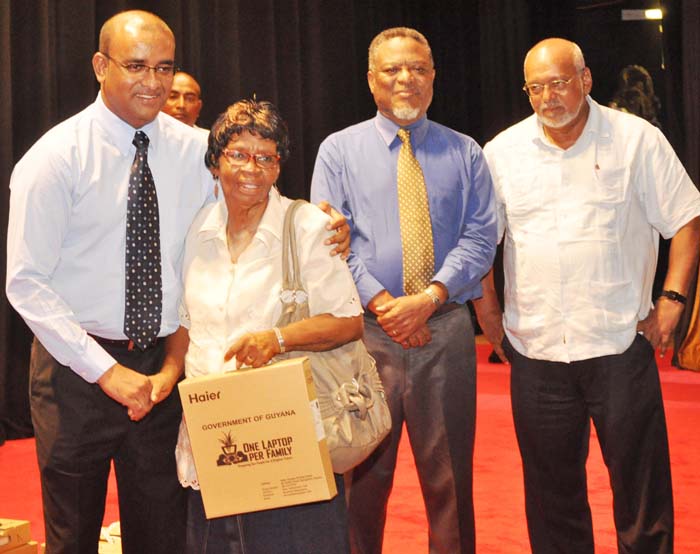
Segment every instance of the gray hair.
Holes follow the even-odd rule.
[[[399,37],[404,38],[410,38],[425,46],[428,50],[431,63],[433,63],[432,51],[426,37],[421,33],[414,29],[406,27],[395,27],[384,30],[374,37],[370,44],[368,54],[368,67],[369,71],[374,71],[375,67],[374,62],[376,55],[376,51],[381,44],[393,38]]]
[[[572,57],[574,65],[577,71],[582,71],[586,66],[583,53],[581,49],[577,44],[572,42]]]

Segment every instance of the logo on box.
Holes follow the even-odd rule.
[[[229,432],[225,432],[219,442],[222,444],[221,448],[222,454],[220,454],[216,462],[216,466],[226,466],[249,462],[247,465],[290,459],[292,456],[293,444],[294,440],[292,436],[279,437],[259,440],[260,441],[238,443],[235,437]]]

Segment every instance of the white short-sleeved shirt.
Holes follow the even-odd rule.
[[[281,314],[280,292],[282,285],[282,229],[285,212],[291,202],[274,188],[270,191],[268,205],[252,241],[234,265],[230,260],[226,236],[227,212],[224,200],[205,206],[195,220],[187,238],[183,271],[184,293],[180,311],[181,325],[189,329],[190,342],[185,361],[185,376],[192,377],[235,369],[235,359],[225,365],[223,357],[229,346],[244,333],[272,329]],[[355,317],[363,312],[350,271],[345,262],[338,257],[331,257],[329,247],[323,244],[329,233],[326,229],[328,217],[311,204],[300,207],[295,216],[298,252],[303,284],[309,295],[310,316],[328,313],[338,317]],[[182,424],[176,453],[179,477],[183,486],[198,486],[185,426]]]
[[[494,181],[497,200],[499,236],[505,236],[504,253],[505,293],[504,328],[515,349],[529,358],[568,362],[624,352],[634,340],[637,322],[647,316],[651,306],[651,292],[656,267],[659,234],[669,239],[686,223],[700,214],[700,196],[662,132],[639,117],[606,108],[587,98],[591,110],[582,134],[574,145],[565,151],[547,141],[535,114],[499,134],[484,149]]]

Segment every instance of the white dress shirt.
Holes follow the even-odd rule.
[[[199,132],[204,138],[206,142],[210,133],[210,130],[205,128],[198,127],[196,124],[192,126],[192,128]]]
[[[11,192],[8,236],[7,297],[52,356],[90,382],[96,381],[116,361],[86,333],[112,339],[124,339],[126,205],[130,168],[136,152],[132,142],[136,130],[108,110],[99,94],[97,100],[81,112],[48,131],[15,166],[10,182]],[[212,177],[203,162],[206,146],[202,134],[160,113],[155,120],[142,128],[150,139],[148,159],[158,194],[162,262],[163,308],[159,337],[171,334],[179,326],[178,309],[181,293],[180,276],[184,241],[191,221],[213,191]]]
[[[187,239],[183,272],[184,292],[180,312],[182,326],[188,328],[190,341],[185,360],[185,373],[188,378],[235,369],[235,358],[225,365],[223,357],[226,351],[235,340],[245,333],[272,329],[281,314],[280,292],[282,287],[282,231],[284,215],[291,202],[272,187],[267,207],[252,241],[239,257],[235,264],[231,262],[227,245],[226,230],[228,216],[224,200],[206,206],[196,218]],[[330,235],[326,228],[329,218],[315,206],[309,204],[301,207],[295,215],[298,255],[303,285],[309,296],[310,316],[328,313],[337,317],[354,317],[363,312],[348,265],[337,256],[330,257],[330,248],[322,243]],[[181,427],[176,453],[180,480],[183,486],[199,487],[184,423]]]
[[[656,127],[633,115],[606,108],[587,98],[591,110],[582,134],[574,145],[565,151],[547,141],[535,114],[499,134],[484,149],[495,183],[500,238],[505,233],[504,258],[505,288],[504,332],[518,352],[530,358],[566,362],[625,352],[634,339],[637,322],[647,316],[651,306],[651,293],[657,259],[659,234],[670,239],[682,226],[700,214],[700,196],[665,137]]]

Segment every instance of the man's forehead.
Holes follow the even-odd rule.
[[[570,46],[556,43],[553,45],[542,46],[529,53],[524,64],[524,69],[526,74],[537,73],[567,73],[576,70],[573,52]]]
[[[410,37],[404,37],[401,36],[397,37],[393,37],[379,44],[377,48],[377,52],[385,53],[392,52],[407,52],[411,51],[418,52],[422,54],[427,54],[429,49],[426,45]]]
[[[154,49],[165,50],[171,52],[170,56],[174,56],[175,44],[172,35],[167,32],[159,26],[151,24],[145,24],[138,20],[132,20],[125,23],[123,27],[117,27],[112,40],[115,45],[117,44],[124,48],[134,49],[141,51],[149,51]]]
[[[557,68],[550,68],[547,70],[535,71],[527,72],[525,75],[525,79],[526,83],[545,83],[556,80],[566,80],[571,78],[575,74],[575,70],[568,71]]]
[[[377,57],[376,61],[382,66],[391,65],[411,65],[420,64],[431,65],[431,60],[429,50],[423,45],[415,41],[411,40],[413,44],[397,45],[388,48],[380,49],[377,53]]]
[[[395,57],[387,56],[380,60],[380,65],[384,66],[387,65],[397,65],[406,66],[420,64],[426,64],[430,65],[430,59],[426,57],[420,56],[415,56],[411,57],[403,55],[393,56]]]
[[[176,73],[171,89],[182,93],[193,92],[199,95],[200,93],[200,88],[197,84],[192,78],[185,76],[177,75]]]

